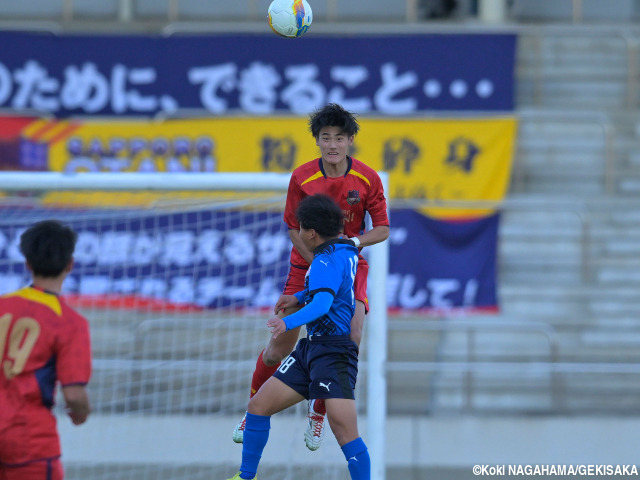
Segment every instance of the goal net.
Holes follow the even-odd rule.
[[[232,442],[231,433],[246,409],[254,363],[270,337],[266,323],[281,292],[289,266],[290,241],[282,217],[289,176],[277,174],[79,174],[73,177],[57,174],[4,174],[0,175],[0,277],[0,294],[22,287],[30,281],[18,248],[19,235],[27,226],[39,220],[55,218],[70,224],[78,233],[74,269],[64,284],[63,297],[90,321],[94,369],[89,389],[93,412],[87,424],[74,428],[64,413],[64,402],[59,395],[56,410],[62,442],[66,479],[121,480],[167,479],[188,480],[232,477],[240,464],[242,447]],[[328,428],[323,447],[315,453],[306,449],[303,436],[306,425],[306,401],[273,417],[269,441],[260,466],[260,476],[267,478],[319,480],[349,478],[343,454]],[[367,431],[368,363],[362,355],[356,395],[363,437]],[[383,434],[384,394],[375,393],[378,420],[372,428]],[[384,363],[384,345],[376,359]],[[378,333],[376,342],[385,342],[384,333]],[[369,347],[365,338],[361,351]]]

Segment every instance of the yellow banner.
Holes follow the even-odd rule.
[[[288,172],[299,165],[317,157],[319,153],[304,117],[277,118],[238,118],[171,120],[162,122],[138,121],[88,121],[79,122],[38,120],[27,126],[21,134],[35,153],[47,150],[49,169],[56,171],[153,171]],[[461,119],[410,119],[360,118],[361,131],[356,137],[352,155],[375,169],[390,172],[389,197],[461,202],[498,201],[504,199],[509,183],[517,126],[515,117]],[[462,207],[454,209],[430,209],[430,215],[454,217],[478,215],[485,212]]]

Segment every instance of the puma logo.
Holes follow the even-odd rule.
[[[354,456],[348,459],[348,461],[349,461],[353,460],[357,462],[359,460],[355,457],[357,456]]]
[[[328,263],[321,260],[318,260],[326,266],[328,266]]]
[[[327,389],[327,391],[330,391],[330,387],[329,387],[332,382],[327,383],[329,384],[324,384],[323,382],[319,382],[319,386],[323,387]]]

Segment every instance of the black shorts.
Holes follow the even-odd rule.
[[[354,392],[358,369],[358,346],[346,335],[338,336],[315,336],[300,339],[294,351],[281,364],[274,376],[293,389],[307,399],[319,399],[336,398],[355,399]]]

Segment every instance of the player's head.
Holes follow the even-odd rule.
[[[339,235],[343,228],[344,213],[334,200],[323,194],[316,194],[305,198],[299,203],[296,214],[297,218],[302,230],[310,231],[312,230],[322,237],[323,240],[333,238]]]
[[[314,138],[318,139],[323,128],[328,127],[336,127],[340,133],[350,138],[356,135],[359,130],[359,125],[356,120],[354,114],[346,110],[341,106],[334,103],[330,103],[324,107],[313,112],[310,116],[309,124],[310,130]]]
[[[32,272],[34,276],[49,278],[56,278],[69,269],[72,263],[73,254],[77,238],[77,234],[69,227],[56,220],[46,220],[37,223],[28,228],[20,237],[20,250],[26,260],[28,267]]]

